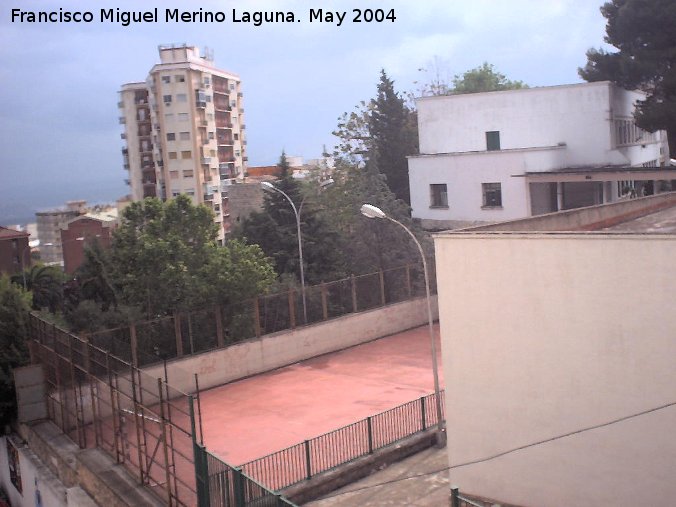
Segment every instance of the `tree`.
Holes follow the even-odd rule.
[[[28,315],[30,310],[30,294],[26,292],[19,286],[10,282],[6,276],[0,276],[0,423],[3,427],[14,419],[16,411],[16,405],[13,378],[13,369],[29,363],[27,340]]]
[[[64,276],[62,272],[58,267],[36,264],[24,273],[14,275],[10,281],[18,285],[23,285],[25,277],[26,289],[31,292],[32,298],[31,304],[33,309],[38,310],[46,308],[53,313],[61,308],[63,296],[62,287]]]
[[[216,243],[217,230],[211,210],[202,205],[194,206],[188,196],[181,195],[164,203],[155,198],[148,198],[141,202],[133,203],[125,209],[120,227],[114,232],[109,261],[98,259],[105,268],[104,272],[117,299],[124,304],[138,309],[148,318],[165,315],[175,310],[186,310],[205,305],[250,297],[257,291],[263,291],[273,280],[274,272],[258,247],[234,244],[219,248]],[[246,274],[246,279],[234,277],[241,271]],[[224,280],[231,280],[225,285]]]
[[[387,75],[384,70],[381,70],[380,81],[377,88],[378,92],[370,117],[370,131],[373,142],[373,148],[377,155],[379,171],[387,177],[387,184],[397,198],[410,205],[410,194],[407,156],[416,154],[418,150],[418,142],[417,119],[415,115],[405,104],[404,100],[394,89],[394,83]]]
[[[436,58],[433,62],[418,70],[431,74],[430,80],[420,85],[418,92],[419,96],[437,96],[495,91],[528,88],[527,84],[517,80],[509,80],[506,76],[495,69],[494,65],[484,62],[481,66],[468,70],[462,74],[455,75],[451,80],[443,76],[448,74],[444,69],[445,65]]]
[[[672,156],[676,156],[676,28],[676,3],[672,0],[612,0],[601,6],[601,12],[607,20],[605,42],[615,47],[618,51],[608,52],[602,49],[590,49],[587,53],[588,62],[585,67],[579,69],[580,76],[587,81],[609,80],[626,89],[639,89],[647,93],[647,98],[637,103],[635,118],[638,126],[648,131],[666,130]]]
[[[304,193],[300,183],[293,178],[286,156],[282,153],[278,166],[280,170],[280,176],[274,183],[275,187],[290,197],[300,215],[306,283],[311,284],[339,277],[343,274],[343,259],[338,236],[317,213],[311,194],[319,190],[315,187],[309,189]],[[258,245],[267,256],[273,259],[278,275],[290,274],[297,275],[300,269],[296,216],[288,200],[281,193],[273,191],[265,193],[262,212],[251,213],[234,232],[233,236]]]

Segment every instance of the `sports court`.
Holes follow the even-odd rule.
[[[204,442],[207,448],[226,462],[238,465],[282,449],[431,393],[434,389],[428,326],[423,326],[334,353],[325,355],[276,370],[201,392],[201,408]],[[438,324],[436,328],[440,383],[443,390],[441,374],[441,351],[438,337]]]

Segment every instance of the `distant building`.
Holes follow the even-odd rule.
[[[213,208],[219,228],[219,239],[222,240],[229,227],[227,212],[227,195],[222,188],[222,181],[244,178],[247,164],[243,98],[240,76],[214,67],[211,55],[201,56],[197,47],[183,45],[159,46],[160,63],[153,66],[145,82],[124,84],[120,92],[120,123],[124,124],[126,145],[122,150],[125,169],[129,171],[128,182],[131,188],[131,197],[135,202],[151,195],[166,199],[182,194],[191,196],[195,204],[206,204]]]
[[[64,271],[69,274],[73,274],[84,260],[84,251],[86,245],[96,242],[103,248],[108,248],[111,243],[111,233],[117,224],[117,210],[113,208],[112,213],[108,215],[104,213],[90,213],[75,218],[69,221],[60,231],[64,265]]]
[[[14,274],[18,273],[31,266],[31,254],[29,244],[29,233],[15,230],[0,226],[0,273]]]
[[[419,98],[417,102],[420,146],[420,155],[409,157],[409,173],[412,213],[428,229],[442,229],[521,218],[556,211],[616,201],[630,195],[647,195],[670,189],[669,181],[676,178],[676,170],[668,168],[668,145],[665,131],[649,133],[637,127],[633,118],[636,101],[646,97],[642,92],[623,90],[609,82],[590,83],[493,92]]]
[[[65,226],[67,222],[80,215],[81,211],[78,209],[66,208],[37,212],[36,217],[38,236],[40,243],[40,257],[42,262],[46,264],[55,264],[62,265],[63,261],[63,253],[61,241],[61,229]]]

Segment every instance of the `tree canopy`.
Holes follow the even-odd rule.
[[[19,285],[11,283],[7,276],[0,276],[0,423],[3,427],[13,419],[16,411],[16,405],[13,378],[13,368],[28,364],[29,358],[27,343],[27,335],[28,317],[30,306],[31,295],[23,290]]]
[[[639,89],[647,93],[647,99],[638,102],[635,116],[638,126],[648,131],[667,130],[672,157],[676,151],[676,2],[672,0],[612,0],[601,6],[601,12],[607,20],[605,41],[618,51],[609,52],[603,49],[590,49],[587,53],[587,64],[579,70],[580,77],[588,81],[609,80],[626,89]]]
[[[318,187],[310,184],[305,190],[301,184],[293,178],[286,156],[282,153],[278,166],[281,170],[279,178],[272,183],[275,187],[288,195],[298,211],[301,221],[301,231],[306,283],[312,284],[341,277],[344,273],[344,262],[338,236],[317,211],[316,195],[319,191]],[[262,211],[250,214],[233,232],[233,236],[259,245],[264,253],[273,260],[278,275],[291,275],[296,279],[300,269],[296,216],[290,203],[281,193],[275,191],[265,192]]]
[[[505,75],[496,70],[493,64],[486,62],[477,67],[456,75],[450,80],[446,77],[447,73],[444,69],[444,65],[436,57],[433,62],[418,70],[431,74],[430,80],[421,84],[418,93],[422,96],[435,96],[486,92],[528,88],[528,85],[521,81],[508,79]]]
[[[264,291],[274,281],[274,269],[258,246],[232,241],[220,248],[216,243],[217,229],[211,210],[204,206],[194,206],[188,196],[181,195],[164,203],[154,197],[133,203],[124,210],[120,226],[113,234],[113,240],[109,253],[95,247],[87,250],[85,261],[76,275],[80,286],[80,301],[75,302],[72,315],[78,323],[97,312],[90,302],[79,308],[83,301],[95,302],[103,313],[112,307],[116,309],[121,305],[120,313],[153,318],[178,310],[185,310],[205,305],[224,304],[253,297]]]

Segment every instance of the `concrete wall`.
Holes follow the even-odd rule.
[[[676,313],[673,309],[673,289],[676,285],[676,235],[489,233],[443,234],[435,238],[449,445],[448,450],[451,466],[489,457],[529,444],[613,421],[675,402]],[[622,506],[671,504],[676,496],[676,483],[673,479],[676,447],[672,429],[676,426],[676,407],[671,407],[527,448],[484,462],[450,470],[451,480],[461,491],[524,506],[614,505]]]
[[[496,224],[478,226],[467,230],[472,232],[493,231],[568,231],[593,230],[618,224],[659,210],[668,208],[676,204],[676,192],[670,192],[647,197],[627,200],[604,205],[600,205],[554,213]]]
[[[199,373],[200,388],[205,389],[295,363],[302,360],[349,347],[421,325],[427,322],[426,298],[420,298],[377,309],[345,316],[322,323],[264,336],[222,349],[172,361],[169,367],[169,382],[171,386],[187,393],[194,392],[194,379],[183,372]],[[145,373],[154,378],[163,377],[163,366],[144,368]],[[172,365],[178,366],[181,370],[177,375],[172,374]],[[433,296],[433,313],[437,315],[436,296]]]

